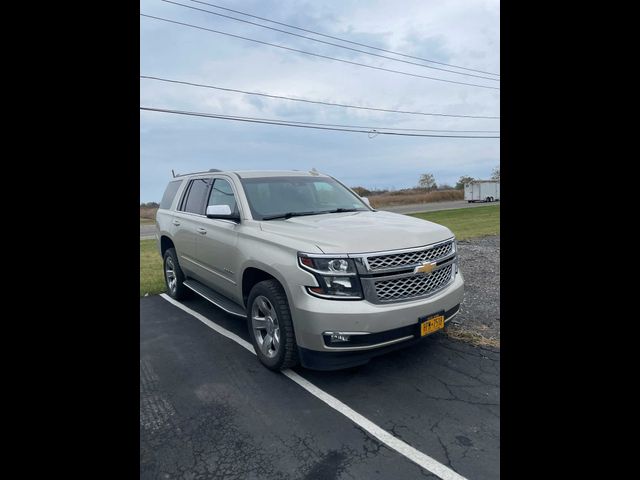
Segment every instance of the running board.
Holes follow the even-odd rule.
[[[241,317],[246,317],[246,311],[240,306],[222,295],[199,282],[193,279],[188,279],[183,282],[183,285],[190,289],[226,312]]]

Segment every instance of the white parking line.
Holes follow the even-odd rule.
[[[339,412],[390,448],[396,451],[424,469],[436,475],[443,480],[467,480],[451,469],[399,439],[358,413],[336,398],[316,386],[292,370],[287,369],[282,371],[283,374],[332,408]],[[199,313],[187,307],[165,294],[159,295],[170,303],[193,316],[210,328],[224,336],[234,341],[255,355],[254,348],[250,343],[224,328],[208,319]]]

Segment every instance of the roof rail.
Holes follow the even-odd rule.
[[[222,170],[218,169],[213,169],[213,168],[206,171],[202,171],[186,173],[182,174],[175,174],[174,177],[179,177],[191,175],[206,173],[217,172],[222,172]]]

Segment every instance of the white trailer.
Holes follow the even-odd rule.
[[[500,182],[493,180],[474,180],[464,185],[464,199],[470,203],[475,202],[491,202],[500,200]]]

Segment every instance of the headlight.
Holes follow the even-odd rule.
[[[362,290],[353,259],[346,258],[316,257],[301,253],[298,256],[299,263],[302,268],[313,273],[318,283],[319,287],[306,287],[310,294],[324,298],[341,299],[349,299],[354,300],[363,298]]]

